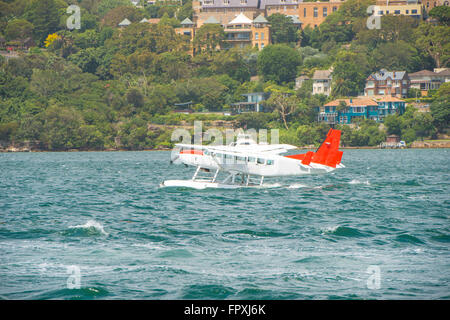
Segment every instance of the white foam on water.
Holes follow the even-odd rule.
[[[296,189],[308,187],[306,185],[302,184],[291,184],[293,185],[289,185],[288,188],[289,189]]]
[[[363,181],[356,179],[354,179],[349,182],[347,183],[352,184],[359,184],[370,185],[370,182],[368,180],[364,181]]]
[[[69,226],[69,228],[81,228],[85,229],[94,228],[104,235],[108,235],[107,231],[106,233],[103,226],[103,225],[98,222],[94,220],[89,220],[83,225]]]
[[[335,225],[337,226],[332,226],[321,228],[322,233],[332,233],[336,231],[339,227],[339,225]]]

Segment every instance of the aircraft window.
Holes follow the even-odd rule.
[[[258,158],[257,161],[258,164],[265,164],[265,159]]]
[[[238,163],[244,163],[246,161],[245,157],[237,156],[239,157],[236,157]]]
[[[274,160],[267,160],[267,165],[273,165],[274,164]]]
[[[253,163],[257,160],[256,159],[255,157],[248,157],[248,162]]]

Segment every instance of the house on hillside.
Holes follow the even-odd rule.
[[[268,99],[269,94],[264,92],[255,92],[253,93],[242,94],[242,96],[247,97],[246,101],[237,102],[231,104],[233,114],[238,114],[248,112],[264,112],[264,101]]]
[[[312,78],[313,82],[313,95],[318,94],[323,94],[327,96],[331,95],[332,74],[331,76],[332,70],[316,70]]]
[[[388,71],[385,69],[381,69],[381,70],[370,75],[366,80],[366,85],[364,91],[365,96],[376,96],[380,95],[387,96],[394,96],[400,98],[406,98],[410,84],[410,80],[406,71]]]
[[[370,119],[378,122],[382,122],[385,116],[392,114],[403,114],[405,111],[405,101],[395,97],[380,97],[377,99],[363,97],[363,98],[338,99],[330,102],[319,108],[318,121],[330,124],[351,124],[357,119]]]
[[[428,90],[438,89],[442,83],[441,78],[438,74],[432,71],[428,70],[422,70],[417,72],[409,74],[410,82],[410,88],[414,88],[420,90],[423,96],[425,96],[428,94]]]
[[[309,77],[304,75],[302,76],[300,76],[295,79],[295,88],[296,90],[302,87],[303,83],[308,80],[309,80]]]

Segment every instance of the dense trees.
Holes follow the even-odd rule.
[[[266,81],[274,81],[280,84],[294,81],[297,73],[297,68],[301,63],[301,58],[299,54],[295,49],[283,44],[268,45],[262,50],[258,57],[258,69],[259,71]]]
[[[0,0],[0,36],[9,42],[32,37],[38,46],[18,58],[6,60],[0,56],[0,140],[12,141],[39,140],[44,147],[52,150],[121,148],[138,149],[170,146],[170,131],[161,124],[191,124],[193,119],[207,116],[171,114],[176,104],[189,102],[194,111],[229,111],[232,103],[243,100],[242,93],[263,92],[272,94],[264,106],[268,113],[231,116],[212,115],[208,120],[224,119],[248,128],[279,128],[281,141],[300,145],[320,143],[329,127],[315,122],[317,109],[333,98],[362,94],[367,75],[381,68],[412,72],[449,65],[448,9],[432,9],[430,15],[438,21],[433,24],[402,16],[382,16],[381,29],[368,30],[366,26],[368,0],[347,0],[338,11],[330,14],[322,25],[314,29],[307,27],[300,32],[289,17],[279,14],[269,16],[273,43],[260,51],[255,48],[228,48],[223,27],[218,24],[207,24],[198,29],[191,47],[188,36],[176,34],[175,29],[185,17],[192,19],[192,1],[185,0],[180,7],[161,3],[140,8],[130,5],[129,0],[84,0],[80,1],[48,0]],[[435,135],[437,131],[445,133],[449,126],[449,87],[445,85],[425,98],[431,105],[431,114],[421,114],[410,108],[404,116],[388,116],[385,121],[386,132],[372,121],[362,121],[353,129],[343,125],[343,142],[349,146],[375,145],[384,140],[386,134],[397,133],[409,142],[415,139]],[[332,96],[312,95],[312,81],[307,79],[299,90],[294,90],[294,79],[302,74],[311,78],[315,70],[332,68],[333,79]],[[81,30],[65,30],[65,9],[71,2],[81,6],[82,21]],[[162,18],[159,24],[138,23],[143,18]],[[124,29],[116,27],[125,17],[133,23]]]
[[[266,19],[269,21],[271,28],[271,33],[272,43],[276,44],[279,43],[294,43],[299,41],[299,35],[298,28],[293,22],[292,18],[280,13],[276,13],[271,15]]]

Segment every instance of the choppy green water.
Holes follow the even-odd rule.
[[[169,165],[169,152],[63,153],[0,154],[0,297],[7,299],[384,299],[450,299],[450,191],[449,185],[450,150],[345,150],[343,161],[347,168],[325,176],[268,180],[269,187],[260,189],[218,190],[198,190],[159,188],[159,183],[166,179],[190,178],[194,169]],[[71,265],[80,270],[80,289],[69,289],[67,285]],[[380,269],[379,290],[368,285],[370,265]]]

